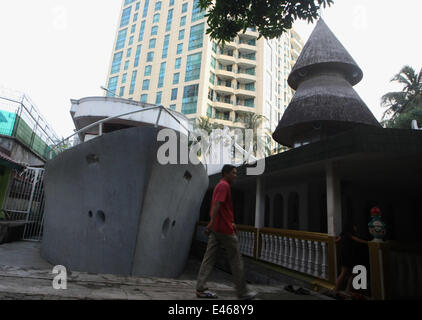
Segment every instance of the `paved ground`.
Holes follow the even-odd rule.
[[[201,262],[194,258],[190,258],[184,273],[177,279],[126,277],[98,274],[91,274],[76,272],[68,274],[67,290],[55,290],[52,286],[52,282],[55,275],[51,273],[53,266],[41,258],[39,254],[39,243],[27,242],[16,242],[14,243],[0,245],[0,299],[33,299],[37,300],[52,299],[80,300],[101,299],[157,300],[196,300],[194,293],[197,273]],[[250,288],[258,292],[257,299],[274,300],[322,300],[330,299],[325,296],[311,291],[309,296],[293,294],[284,290],[284,285],[276,286],[267,286],[250,284]],[[221,300],[227,300],[236,299],[235,293],[232,287],[230,275],[219,270],[215,270],[211,276],[211,280],[208,284],[211,289],[217,292]]]

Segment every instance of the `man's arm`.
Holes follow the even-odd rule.
[[[212,230],[215,223],[216,217],[219,211],[220,207],[220,202],[216,201],[213,206],[213,208],[211,214],[211,219],[208,225],[207,225],[205,233],[208,235],[210,234],[211,230]]]

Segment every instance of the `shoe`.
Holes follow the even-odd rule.
[[[310,292],[308,290],[301,288],[297,289],[295,292],[296,294],[305,295],[310,295]]]
[[[288,285],[284,287],[285,290],[292,293],[296,293],[296,292],[293,287],[292,285]]]
[[[216,299],[218,298],[217,294],[213,292],[208,290],[203,290],[205,291],[196,291],[196,295],[198,298],[209,299]]]
[[[244,295],[239,297],[240,300],[253,300],[256,296],[258,293],[254,291],[250,291]]]

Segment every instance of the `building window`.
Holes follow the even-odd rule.
[[[131,83],[130,87],[129,94],[133,94],[134,92],[135,85],[136,83],[137,72],[135,69],[132,74]]]
[[[192,17],[191,23],[199,20],[203,18],[204,18],[206,11],[199,8],[199,0],[194,0],[193,6]]]
[[[145,0],[145,3],[143,13],[143,18],[145,18],[148,14],[149,0]]]
[[[179,31],[178,40],[183,40],[184,38],[185,30],[183,29]]]
[[[184,89],[182,104],[182,113],[185,114],[192,114],[196,113],[197,107],[198,95],[199,87],[198,83],[194,85],[186,86]]]
[[[177,100],[178,89],[177,88],[173,88],[175,89],[172,89],[171,96],[171,100],[174,101],[172,100]]]
[[[124,69],[125,71],[128,70],[130,61],[128,60],[126,61],[125,62]]]
[[[162,59],[167,58],[168,53],[168,49],[170,36],[168,35],[166,35],[164,41],[163,46]]]
[[[177,45],[177,53],[175,54],[181,54],[183,50],[183,43],[181,43]]]
[[[154,52],[148,52],[147,57],[147,62],[152,62],[154,58]]]
[[[118,50],[124,47],[127,35],[127,30],[129,29],[124,29],[119,32],[118,37],[116,44],[115,50]]]
[[[181,17],[180,22],[180,27],[185,26],[186,22],[186,16],[182,16],[184,17]]]
[[[188,7],[188,3],[187,2],[183,4],[182,7],[182,14],[187,12]]]
[[[155,14],[153,17],[153,23],[159,23],[160,15],[161,14]]]
[[[177,58],[175,62],[175,68],[173,69],[180,69],[181,65],[181,58]]]
[[[138,11],[140,7],[140,2],[136,3],[135,11]]]
[[[144,76],[151,76],[152,68],[152,66],[150,65],[146,66],[145,69]]]
[[[215,74],[211,72],[210,71],[210,75],[209,82],[214,85],[215,83]]]
[[[158,33],[158,26],[153,26],[151,29],[151,35],[157,35]]]
[[[211,67],[215,69],[216,65],[216,59],[213,57],[211,57]]]
[[[141,51],[141,47],[143,46],[139,45],[138,44],[136,54],[135,56],[134,67],[138,67],[139,66],[139,62]]]
[[[133,26],[132,24],[131,30],[131,34],[133,34],[135,32],[136,28],[136,24],[134,24]]]
[[[142,90],[149,90],[150,82],[150,80],[148,79],[146,79],[143,81]]]
[[[170,104],[170,109],[175,111],[176,110],[176,106],[177,105],[173,104],[171,106]]]
[[[115,92],[116,92],[118,80],[118,76],[117,76],[109,79],[108,88],[107,96],[114,96]]]
[[[173,84],[176,85],[174,84],[179,84],[180,73],[175,73],[173,77]]]
[[[145,29],[146,21],[144,21],[146,20],[142,21],[141,25],[140,32],[138,40],[138,42],[141,42],[143,39]]]
[[[167,22],[166,27],[166,32],[170,31],[173,18],[173,9],[170,9],[168,12]]]
[[[164,83],[165,74],[166,66],[166,62],[162,62],[164,63],[161,63],[159,76],[158,87],[158,88],[162,88]]]
[[[155,3],[155,11],[157,11],[161,10],[162,4],[162,3],[163,2],[159,1]]]
[[[129,58],[131,56],[132,48],[129,48],[127,51],[126,58]]]
[[[145,102],[146,104],[147,100],[148,95],[146,94],[142,94],[140,100],[141,102]]]
[[[201,63],[202,53],[200,52],[195,54],[187,56],[186,72],[185,77],[185,82],[199,79],[200,75]]]
[[[149,49],[154,49],[156,45],[156,39],[154,38],[155,39],[150,39],[149,44]]]
[[[162,92],[157,92],[155,104],[158,105],[160,105],[162,101]]]
[[[132,8],[131,6],[123,10],[122,16],[121,19],[120,27],[123,27],[128,25],[130,20],[131,12]]]
[[[124,95],[125,87],[123,86],[124,87],[120,87],[120,91],[119,96],[122,97]]]
[[[120,72],[121,64],[123,53],[124,52],[118,52],[120,53],[116,53],[114,56],[112,64],[111,73],[109,74],[114,74]]]
[[[202,23],[191,27],[190,33],[189,44],[189,51],[192,50],[199,48],[201,48],[203,45],[204,24],[205,23]]]
[[[127,75],[127,73],[125,73],[124,75],[123,73],[122,80],[122,84],[126,83]]]
[[[133,43],[133,41],[134,37],[132,35],[129,40],[128,46],[129,45],[130,47]]]

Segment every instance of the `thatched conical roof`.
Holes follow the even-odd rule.
[[[378,122],[364,102],[352,87],[362,79],[363,73],[350,55],[327,26],[323,20],[319,20],[315,29],[311,35],[289,77],[289,84],[293,89],[297,89],[296,93],[281,119],[273,137],[278,143],[291,147],[296,143],[302,143],[320,140],[330,135],[359,126],[373,126],[381,128]]]
[[[289,86],[295,90],[297,90],[298,85],[304,77],[316,69],[325,69],[328,67],[335,67],[338,71],[342,71],[345,77],[349,82],[353,86],[360,82],[363,76],[363,72],[348,52],[322,19],[320,19],[303,49],[295,65],[292,70],[288,79]]]

